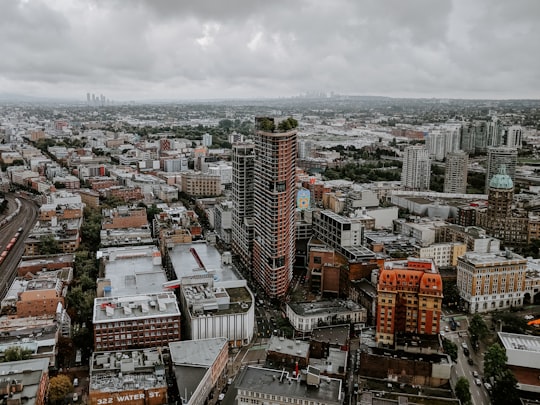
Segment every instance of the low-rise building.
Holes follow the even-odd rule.
[[[286,371],[252,367],[246,367],[239,376],[236,383],[238,403],[261,403],[266,402],[279,405],[300,404],[325,405],[342,405],[344,400],[342,380],[321,376],[320,370],[310,366],[296,377]]]
[[[181,340],[181,329],[180,324],[181,316],[176,297],[173,293],[165,292],[158,294],[150,294],[134,296],[96,298],[94,302],[93,318],[94,332],[94,349],[98,351],[165,346],[172,341]]]
[[[327,325],[333,325],[346,323],[349,324],[364,324],[367,320],[367,310],[359,305],[351,301],[339,300],[334,300],[330,301],[325,301],[297,303],[289,302],[286,306],[286,315],[290,322],[297,332],[311,333],[314,328]]]
[[[220,390],[225,384],[225,380],[228,376],[227,363],[228,365],[228,342],[226,338],[214,338],[210,339],[193,340],[169,343],[172,371],[176,378],[177,389],[180,396],[180,403],[187,405],[196,405],[206,403],[210,400],[213,390]]]
[[[166,371],[166,366],[161,348],[139,350],[116,350],[112,352],[96,352],[92,354],[89,377],[89,403],[95,405],[124,403],[146,405],[159,405],[168,403]]]
[[[538,376],[540,372],[540,337],[513,333],[499,332],[498,337],[506,352],[507,360],[506,364],[512,372],[517,381],[517,388],[522,391],[529,393],[540,394],[540,380]]]
[[[16,404],[29,403],[37,405],[43,405],[47,403],[46,396],[49,383],[49,364],[47,359],[30,359],[18,361],[0,363],[0,374],[9,377],[4,380],[0,386],[0,395],[9,397],[7,403],[12,404]]]

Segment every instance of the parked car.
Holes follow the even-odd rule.
[[[489,391],[491,391],[492,387],[490,383],[486,382],[484,384],[485,389]]]
[[[467,360],[468,364],[472,366],[474,363],[472,359],[472,358],[469,357]]]
[[[78,378],[74,378],[73,382],[73,386],[76,387],[78,387],[79,383],[79,382]]]
[[[76,391],[73,395],[73,402],[77,402],[79,398],[78,395],[78,394]]]
[[[479,376],[478,372],[475,370],[472,372],[473,376],[473,377],[478,378]]]
[[[465,348],[464,347],[463,352],[465,356],[469,356],[470,354],[469,350],[467,349],[469,348]]]
[[[474,380],[476,385],[479,386],[482,384],[481,380],[479,378],[475,378],[475,380]]]

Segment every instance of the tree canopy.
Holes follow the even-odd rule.
[[[4,352],[4,361],[7,362],[24,360],[29,359],[32,353],[32,351],[28,349],[26,349],[20,346],[14,346],[7,348]]]
[[[472,346],[477,347],[478,342],[483,340],[487,336],[489,332],[488,328],[483,318],[478,314],[474,314],[470,321],[468,330]]]
[[[507,356],[505,351],[503,347],[499,344],[495,344],[490,346],[485,354],[484,359],[484,373],[487,379],[488,378],[492,377],[496,378],[501,371],[506,369]]]
[[[469,405],[471,402],[471,398],[469,381],[464,377],[460,377],[457,382],[455,388],[455,393],[456,397],[460,400],[463,405]]]
[[[67,375],[62,374],[55,377],[52,377],[49,382],[49,399],[51,403],[63,403],[66,395],[73,391],[73,386],[70,379]]]
[[[456,361],[458,357],[458,350],[457,345],[450,340],[449,339],[443,338],[443,349],[445,353],[449,355],[452,360],[452,361]]]

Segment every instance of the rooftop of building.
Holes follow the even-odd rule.
[[[329,343],[333,345],[345,346],[348,344],[350,332],[350,325],[346,324],[341,325],[336,325],[314,328],[311,335],[311,340],[313,341]]]
[[[340,313],[366,310],[361,305],[349,300],[336,299],[331,301],[303,302],[290,302],[286,304],[299,316],[312,316],[327,315],[331,313]]]
[[[32,267],[37,266],[47,267],[47,264],[54,264],[63,263],[67,265],[64,267],[70,267],[74,262],[75,256],[72,254],[61,254],[59,255],[55,255],[35,257],[23,257],[23,260],[19,263],[18,268]]]
[[[204,283],[187,285],[182,287],[183,296],[185,297],[192,317],[207,316],[210,314],[221,315],[246,312],[252,307],[252,297],[246,285],[245,281],[241,280],[237,283],[231,282],[219,283],[221,286],[213,286],[213,283]]]
[[[273,335],[270,339],[267,346],[267,352],[275,352],[286,355],[296,357],[307,358],[309,355],[310,343],[305,341],[288,339],[280,336]]]
[[[166,292],[162,293],[120,297],[108,297],[96,298],[94,301],[93,320],[94,324],[114,321],[161,317],[180,316],[180,311],[176,297],[174,293]]]
[[[470,263],[477,266],[489,266],[495,264],[501,263],[512,264],[526,264],[526,259],[519,255],[508,250],[504,251],[492,252],[486,253],[482,253],[468,252],[464,255],[458,258],[458,262],[463,261]]]
[[[105,247],[114,246],[120,246],[150,245],[154,243],[150,229],[145,227],[146,228],[129,228],[113,229],[101,230],[100,234],[101,246]]]
[[[215,281],[233,281],[243,279],[240,275],[236,273],[232,265],[228,264],[222,264],[222,257],[219,251],[212,245],[205,243],[194,243],[190,244],[178,244],[168,251],[170,258],[178,279],[188,276],[204,274],[205,270],[201,268],[201,262],[207,273],[212,275]],[[196,258],[197,256],[200,260],[200,263]]]
[[[217,338],[173,342],[169,342],[169,346],[172,363],[176,366],[188,366],[211,367],[214,363],[224,347],[228,345],[228,339],[224,337]]]
[[[18,400],[22,403],[36,403],[38,399],[43,374],[48,372],[49,362],[49,358],[37,358],[26,360],[0,363],[0,374],[6,376],[10,382],[14,381],[22,384],[22,391],[15,388],[15,392],[10,397],[10,401],[15,402]]]
[[[540,336],[527,335],[521,334],[503,332],[499,332],[498,335],[499,339],[507,351],[509,349],[518,350],[531,353],[540,354]]]
[[[294,398],[328,404],[337,404],[342,402],[341,394],[342,386],[341,380],[320,376],[320,373],[316,373],[313,367],[308,368],[313,371],[315,378],[320,380],[318,385],[308,385],[300,378],[292,378],[287,372],[262,368],[250,367],[246,367],[237,379],[236,386],[238,390],[253,391],[271,395],[281,396],[289,398]]]
[[[321,359],[310,357],[309,360],[309,365],[321,370],[321,372],[331,375],[340,374],[345,374],[347,364],[348,352],[337,348],[330,347],[326,358],[321,358]]]
[[[153,349],[132,350],[109,352],[96,352],[92,355],[89,379],[89,390],[101,392],[119,392],[137,389],[145,389],[167,387],[167,383],[165,375],[165,366],[160,348]]]
[[[163,291],[163,284],[168,281],[161,264],[161,255],[154,245],[112,248],[102,249],[99,251],[104,259],[104,278],[110,280],[110,296],[125,296],[143,294],[159,293]],[[154,264],[154,260],[159,256],[158,264]]]

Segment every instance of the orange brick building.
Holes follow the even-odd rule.
[[[380,273],[377,287],[378,297],[378,303],[376,321],[376,340],[381,344],[393,345],[396,332],[431,335],[439,334],[440,328],[441,312],[443,293],[442,279],[432,259],[424,259],[410,258],[406,261],[388,262]]]

